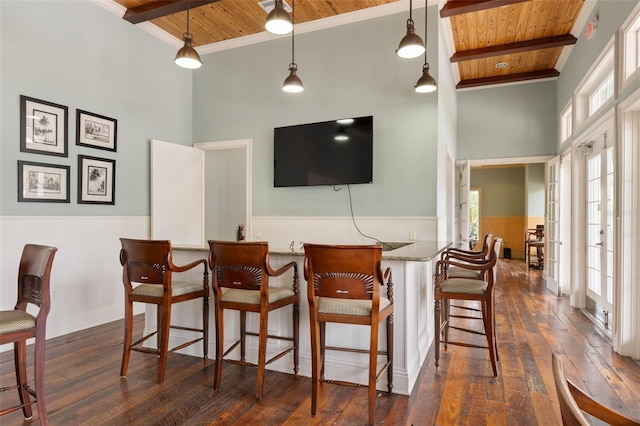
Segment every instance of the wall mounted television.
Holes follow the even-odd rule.
[[[360,117],[274,128],[274,187],[284,187],[372,183],[373,163],[373,116]]]

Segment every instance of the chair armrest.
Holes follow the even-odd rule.
[[[205,272],[207,267],[207,263],[206,259],[200,259],[185,265],[176,265],[171,261],[173,260],[169,259],[169,264],[171,271],[176,272],[183,272],[192,269],[200,264],[204,264],[205,266]]]
[[[465,261],[485,261],[486,259],[485,257],[487,253],[482,253],[479,255],[468,255],[464,253],[455,252],[451,253],[445,253],[440,257],[444,260],[451,259],[455,259]]]
[[[267,272],[269,276],[279,276],[281,275],[293,267],[294,271],[294,275],[298,275],[298,269],[296,261],[292,261],[283,266],[279,268],[274,270],[270,265],[268,261],[266,266]]]
[[[483,251],[470,251],[454,248],[450,248],[445,251],[441,253],[441,259],[445,259],[449,257],[460,257],[479,258],[483,258],[487,254]]]
[[[450,266],[454,266],[466,269],[480,271],[485,271],[492,268],[496,262],[495,258],[488,260],[478,260],[461,262],[453,260],[443,259],[437,262],[436,267],[436,273],[442,269],[446,269]]]
[[[382,274],[382,280],[383,285],[385,285],[387,289],[387,297],[392,304],[393,304],[393,289],[392,272],[390,267],[386,267],[384,274]]]
[[[567,383],[570,391],[577,404],[580,409],[601,420],[609,424],[622,425],[640,425],[640,421],[624,414],[612,408],[605,406],[598,402],[588,395],[578,387],[570,380],[567,379]]]

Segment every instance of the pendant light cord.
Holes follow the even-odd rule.
[[[190,20],[189,15],[189,8],[190,10],[189,4],[189,0],[187,0],[187,28],[186,26],[187,33],[189,36],[190,38],[189,23]]]
[[[410,14],[408,22],[409,23],[413,24],[414,22],[412,18],[412,0],[410,0]]]
[[[427,16],[428,0],[426,0],[425,3],[425,36],[424,40],[425,50],[424,54],[425,58],[424,65],[426,65],[428,64],[427,59],[427,38],[428,40],[427,33]]]
[[[294,54],[295,50],[294,48],[295,40],[295,0],[292,0],[292,64],[295,64]]]

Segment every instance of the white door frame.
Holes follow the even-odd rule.
[[[586,307],[586,212],[585,156],[589,154],[589,147],[593,140],[600,137],[605,133],[609,134],[608,139],[611,143],[615,143],[615,115],[613,110],[604,114],[587,129],[573,142],[571,154],[572,162],[572,207],[571,243],[573,248],[571,256],[571,276],[570,305],[579,309]],[[614,300],[613,308],[614,316],[617,308]]]
[[[224,150],[233,149],[245,149],[246,178],[245,196],[246,214],[244,223],[245,225],[245,232],[247,239],[251,239],[252,232],[252,139],[240,139],[236,140],[216,141],[209,142],[194,143],[193,147],[206,151]]]

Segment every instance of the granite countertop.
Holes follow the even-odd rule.
[[[443,251],[449,247],[453,243],[442,241],[415,241],[417,242],[399,243],[388,243],[394,246],[401,244],[406,244],[404,246],[390,250],[383,251],[382,256],[383,260],[414,261],[429,261],[435,258]],[[272,255],[304,256],[304,249],[292,251],[288,248],[270,248],[268,252]],[[172,250],[181,251],[208,251],[208,248],[198,247],[190,247],[174,246]]]

